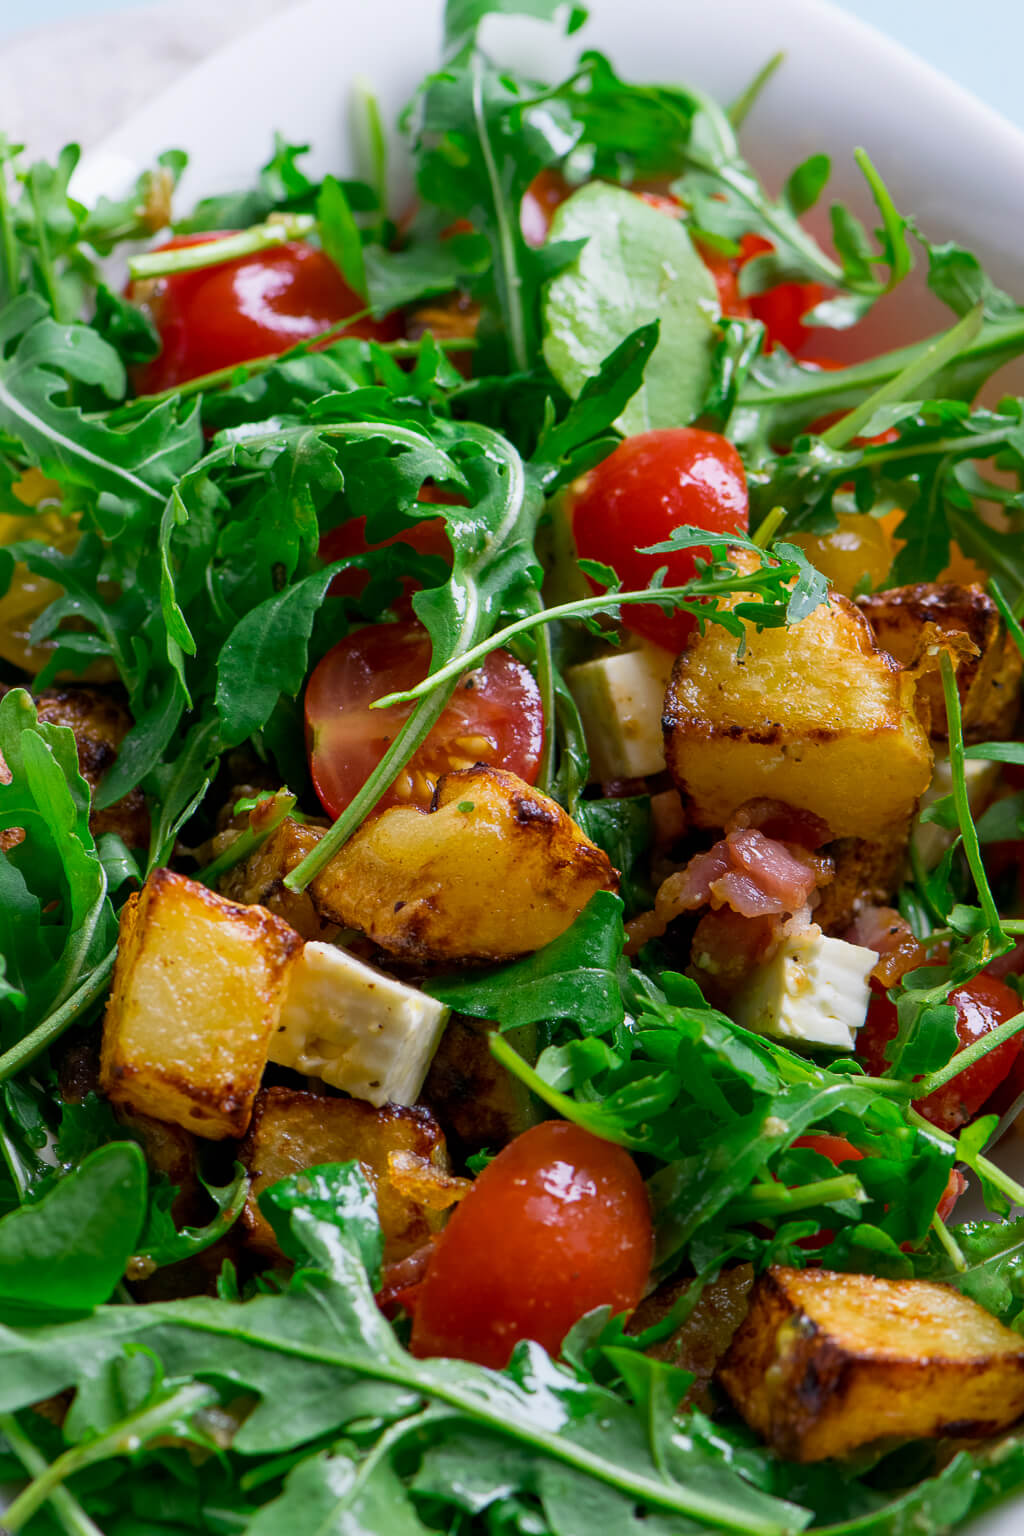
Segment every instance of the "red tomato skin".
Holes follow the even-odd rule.
[[[150,314],[163,344],[159,356],[139,370],[136,383],[141,393],[156,393],[225,367],[283,352],[365,308],[364,301],[350,289],[325,252],[301,242],[287,242],[271,249],[204,269],[167,275],[150,284],[130,284],[125,292]],[[354,323],[347,334],[392,341],[400,332],[398,316],[376,321],[368,317]],[[229,230],[173,238],[156,250],[173,250],[222,238]]]
[[[432,648],[426,630],[414,622],[371,625],[344,638],[316,666],[305,691],[305,715],[312,784],[330,816],[337,818],[375,768],[414,706],[400,704],[385,710],[370,710],[370,702],[392,691],[410,687],[427,675]],[[504,650],[496,650],[460,681],[445,712],[376,809],[401,804],[429,808],[437,780],[443,772],[483,761],[512,771],[528,783],[535,783],[544,741],[543,710],[539,690],[530,670]]]
[[[516,1342],[533,1338],[556,1356],[567,1332],[587,1311],[607,1303],[616,1313],[633,1309],[643,1294],[653,1254],[653,1230],[646,1191],[636,1165],[625,1150],[566,1121],[543,1122],[515,1139],[485,1168],[456,1209],[438,1241],[417,1298],[411,1341],[411,1352],[418,1357],[443,1355],[501,1369],[507,1364]]]
[[[791,1145],[795,1148],[805,1148],[819,1153],[838,1165],[845,1161],[863,1160],[864,1154],[843,1137],[829,1133],[808,1133],[795,1139]]]
[[[642,554],[638,550],[665,540],[676,526],[689,523],[717,534],[746,531],[750,512],[743,465],[734,447],[718,434],[690,427],[654,430],[631,436],[584,478],[572,501],[573,528],[578,555],[612,565],[628,590],[645,588],[659,568],[667,567],[666,585],[680,585],[695,575],[695,556],[708,554],[706,548],[666,554]],[[695,620],[684,611],[666,615],[652,605],[625,605],[621,621],[627,629],[678,653],[695,627]]]
[[[402,543],[421,554],[438,556],[451,565],[452,549],[447,533],[444,518],[429,518],[410,523],[408,527],[385,539],[368,545],[365,538],[366,517],[350,518],[324,535],[320,542],[318,556],[325,565],[346,557]],[[353,569],[339,572],[334,578],[329,589],[330,595],[359,597],[369,580],[369,572]],[[406,582],[406,592],[400,605],[408,608],[408,600],[416,585],[411,580]]]
[[[826,291],[822,285],[813,282],[807,283],[787,282],[747,299],[750,314],[763,323],[766,330],[765,350],[769,352],[780,344],[796,357],[815,334],[814,329],[802,324],[802,317],[824,299]],[[772,251],[772,243],[759,236],[747,233],[740,241],[742,251],[740,266],[757,256]]]
[[[1020,1035],[1005,1042],[944,1086],[913,1102],[916,1110],[935,1127],[953,1134],[974,1119],[1014,1067],[1023,1046]],[[1006,984],[983,973],[949,994],[949,1002],[957,1008],[958,1049],[965,1047],[1022,1011],[1021,998]],[[881,1075],[888,1065],[883,1052],[898,1030],[897,1010],[884,993],[874,994],[865,1024],[858,1035],[857,1054],[871,1075]]]

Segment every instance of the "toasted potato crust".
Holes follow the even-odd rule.
[[[743,1417],[781,1456],[804,1462],[848,1455],[857,1448],[883,1439],[991,1435],[1011,1424],[1024,1410],[1024,1341],[978,1305],[949,1286],[918,1280],[886,1280],[876,1276],[774,1267],[756,1282],[750,1310],[719,1369],[718,1378]]]
[[[444,1134],[428,1110],[387,1105],[378,1109],[362,1101],[273,1086],[259,1092],[249,1131],[239,1153],[253,1180],[241,1220],[249,1247],[269,1256],[280,1256],[272,1228],[258,1207],[259,1192],[283,1178],[318,1164],[358,1160],[376,1194],[388,1261],[399,1259],[425,1244],[446,1219],[437,1201],[411,1199],[406,1191],[411,1187],[404,1160],[414,1159],[426,1187],[431,1179],[439,1188],[447,1178],[448,1160]],[[391,1160],[398,1159],[399,1178],[392,1177]]]
[[[668,765],[694,825],[722,827],[738,806],[753,797],[770,797],[820,816],[835,837],[879,838],[910,818],[931,776],[932,754],[916,708],[914,679],[875,644],[868,623],[848,599],[834,596],[797,625],[760,631],[747,625],[744,655],[737,655],[737,640],[722,625],[709,624],[703,636],[696,632],[677,661],[666,697],[663,721]]]
[[[479,765],[442,776],[430,812],[398,806],[363,824],[309,888],[320,914],[339,924],[361,930],[390,954],[422,962],[499,961],[540,948],[564,932],[598,889],[617,887],[617,876],[608,859],[557,803],[505,770]]]
[[[244,1134],[267,1059],[268,1041],[279,1017],[285,972],[303,941],[285,923],[259,906],[240,906],[169,870],[157,869],[123,910],[117,961],[104,1024],[100,1085],[112,1102],[182,1126],[209,1140]]]
[[[75,735],[80,771],[94,793],[113,764],[133,721],[128,710],[112,693],[100,688],[77,685],[44,690],[35,700],[39,719],[52,724],[70,727]],[[95,838],[109,831],[120,835],[129,848],[146,847],[149,840],[149,817],[142,791],[136,788],[106,810],[93,810],[90,816],[90,828]]]
[[[930,583],[894,588],[858,598],[858,608],[866,616],[880,646],[905,667],[914,664],[926,626],[931,623],[946,634],[965,634],[977,653],[962,658],[957,670],[965,739],[971,742],[1007,737],[1015,724],[1023,662],[1017,647],[1007,635],[994,600],[978,585],[963,586],[952,583]],[[936,741],[949,738],[941,679],[934,670],[921,678],[918,686],[931,711],[931,734]]]

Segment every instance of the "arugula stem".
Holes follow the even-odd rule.
[[[940,1243],[949,1257],[955,1269],[962,1274],[967,1268],[967,1262],[959,1245],[936,1210],[932,1218],[931,1227]]]
[[[853,439],[883,405],[917,398],[922,385],[931,377],[959,355],[977,338],[984,324],[983,306],[979,304],[951,328],[924,345],[910,363],[822,434],[822,442],[834,449],[841,449]]]
[[[274,218],[243,231],[199,244],[146,253],[130,259],[127,267],[132,281],[151,279],[215,266],[308,236],[317,225],[313,215],[293,215]]]
[[[500,272],[499,291],[504,291],[511,356],[515,371],[527,372],[529,361],[522,297],[522,280],[518,270],[514,230],[489,136],[483,97],[483,66],[477,54],[472,65],[472,103],[475,125],[491,192],[498,238],[497,267]]]
[[[776,534],[788,515],[788,509],[781,507],[774,507],[761,521],[752,537],[752,542],[760,548],[765,549],[775,538]]]
[[[536,782],[539,789],[546,794],[550,794],[554,779],[556,722],[555,684],[550,629],[546,626],[542,626],[536,636],[536,678],[541,697],[542,713],[544,724],[543,744]],[[540,593],[536,591],[535,596],[539,612],[544,608]]]
[[[67,1489],[59,1486],[48,1496],[54,1513],[69,1536],[105,1536]],[[36,1479],[46,1472],[49,1464],[35,1446],[22,1431],[13,1414],[0,1416],[0,1432],[31,1478]]]
[[[956,1053],[945,1066],[925,1076],[919,1083],[915,1083],[915,1098],[923,1098],[952,1080],[1006,1041],[1024,1030],[1024,1012],[1021,1012]]]
[[[5,1531],[14,1536],[40,1507],[70,1477],[87,1466],[116,1456],[133,1454],[151,1437],[217,1400],[217,1392],[205,1385],[194,1383],[182,1387],[161,1402],[131,1414],[101,1435],[71,1448],[36,1476],[4,1512]]]
[[[739,131],[766,86],[785,60],[785,52],[779,51],[773,55],[727,109],[727,115],[734,130]]]
[[[2,294],[5,302],[9,302],[17,295],[19,284],[18,253],[9,195],[9,169],[13,160],[9,144],[4,140],[0,145],[0,260],[2,264],[3,286]]]
[[[990,577],[988,584],[988,589],[1003,619],[1009,634],[1013,640],[1020,654],[1024,657],[1024,630],[1002,591],[995,577]]]
[[[32,1031],[0,1057],[0,1083],[12,1077],[50,1045],[89,1007],[103,994],[115,962],[116,950],[111,950],[65,1002],[40,1022]]]
[[[980,845],[969,802],[965,778],[965,762],[960,701],[955,668],[948,651],[944,650],[939,658],[947,720],[954,803],[966,857],[977,891],[991,939],[997,946],[1003,939],[1000,915],[990,888],[981,853]]]
[[[1024,1188],[997,1165],[979,1152],[969,1162],[966,1158],[962,1159],[1003,1194],[1015,1205],[1024,1206]],[[957,1157],[961,1155],[956,1138],[927,1121],[911,1104],[906,1107],[907,1120],[943,1145]]]
[[[755,578],[752,572],[721,580],[695,579],[681,586],[605,593],[544,609],[516,620],[448,663],[409,690],[389,694],[373,702],[370,707],[376,709],[423,698],[438,686],[478,663],[494,649],[506,646],[516,636],[561,619],[602,612],[612,612],[621,604],[644,603],[672,600],[675,606],[696,613],[707,612],[707,605],[700,600],[704,595],[715,596],[735,591],[749,591]]]
[[[767,1215],[787,1215],[792,1212],[849,1199],[865,1199],[864,1190],[855,1174],[843,1174],[792,1188],[777,1184],[757,1185],[750,1188],[743,1197],[728,1207],[729,1219],[745,1223],[760,1219]]]

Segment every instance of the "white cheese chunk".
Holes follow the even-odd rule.
[[[592,779],[599,781],[641,777],[662,772],[666,766],[661,722],[665,695],[671,675],[674,659],[672,653],[658,646],[644,644],[637,648],[587,662],[567,670],[566,682],[581,714],[590,759]]]
[[[448,1010],[436,1000],[362,962],[334,945],[308,941],[290,969],[278,1027],[271,1039],[270,1060],[321,1080],[378,1107],[386,1102],[406,1105],[415,1103],[448,1017]]]
[[[786,1040],[847,1050],[854,1049],[857,1031],[865,1022],[870,996],[868,978],[879,957],[872,950],[824,935],[815,924],[785,940],[771,960],[755,968],[730,1010],[735,1020],[746,1028]]]
[[[969,759],[964,764],[968,801],[973,819],[977,819],[991,801],[999,780],[1000,768],[999,763]],[[912,831],[912,844],[925,870],[931,870],[937,865],[957,835],[956,831],[944,828],[935,823],[921,822],[918,815]],[[920,802],[919,812],[939,799],[952,793],[952,771],[948,755],[936,755],[932,779]]]

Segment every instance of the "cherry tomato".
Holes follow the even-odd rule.
[[[585,477],[572,502],[573,529],[579,555],[614,567],[627,588],[642,589],[660,568],[667,567],[666,585],[680,585],[695,575],[695,556],[707,554],[707,550],[686,550],[668,554],[642,554],[639,550],[665,540],[676,526],[688,523],[718,534],[747,530],[748,500],[744,469],[735,448],[721,435],[693,428],[653,430],[630,437]],[[679,652],[696,624],[686,612],[666,614],[652,605],[626,605],[621,612],[625,627],[660,645]]]
[[[609,1304],[616,1313],[634,1308],[641,1298],[652,1260],[653,1232],[646,1190],[632,1158],[621,1148],[567,1122],[553,1121],[540,1124],[516,1138],[485,1168],[456,1209],[438,1241],[417,1298],[411,1343],[414,1356],[444,1355],[498,1368],[507,1364],[516,1341],[533,1338],[555,1356],[568,1330],[590,1309]]]
[[[559,170],[549,168],[539,172],[531,183],[523,197],[520,210],[520,225],[525,242],[534,247],[540,247],[545,243],[555,211],[571,194],[573,189]]]
[[[796,357],[813,335],[813,329],[802,324],[803,317],[825,298],[825,288],[817,283],[786,282],[748,299],[750,313],[766,327],[766,350],[771,351],[780,344]],[[770,242],[753,233],[742,236],[740,265],[773,249]]]
[[[918,1112],[938,1128],[953,1133],[972,1121],[1012,1069],[1022,1048],[1022,1038],[1016,1035],[932,1093],[913,1102]],[[957,1009],[956,1027],[961,1050],[1022,1011],[1021,999],[1008,985],[984,973],[950,992],[948,1001]],[[881,1075],[886,1068],[885,1049],[898,1030],[897,1009],[882,992],[874,995],[865,1024],[858,1036],[857,1054],[872,1075]]]
[[[210,372],[264,356],[280,353],[306,339],[311,338],[365,307],[324,252],[301,242],[289,242],[256,254],[195,271],[171,274],[148,283],[130,284],[126,294],[148,312],[161,336],[162,351],[138,373],[137,386],[144,394],[167,389]],[[399,332],[398,317],[375,321],[367,317],[354,323],[347,334],[381,340],[395,339]],[[231,231],[172,238],[157,250],[171,250],[208,242]]]
[[[432,518],[416,521],[401,531],[383,540],[368,545],[365,537],[366,517],[351,518],[327,533],[321,540],[318,553],[325,565],[346,557],[402,543],[421,554],[441,557],[451,564],[452,551],[444,518]],[[354,569],[337,573],[329,589],[331,596],[360,596],[369,579],[369,572]],[[416,584],[410,580],[405,583],[406,591],[400,605],[408,608],[408,599]]]
[[[811,1133],[795,1139],[791,1146],[808,1148],[828,1158],[837,1166],[845,1162],[863,1160],[864,1154],[856,1148],[845,1138],[827,1133]],[[966,1188],[966,1181],[956,1169],[951,1169],[946,1188],[937,1205],[937,1214],[943,1222],[951,1215],[957,1201]],[[798,1246],[810,1252],[825,1247],[835,1236],[830,1230],[823,1231],[798,1241]]]
[[[312,781],[320,800],[331,816],[338,817],[376,766],[414,706],[397,705],[385,710],[370,710],[370,703],[388,693],[411,687],[427,675],[432,650],[427,632],[417,623],[376,624],[352,633],[327,653],[315,669],[306,688],[305,715]],[[440,719],[377,808],[400,804],[429,806],[437,780],[444,772],[483,762],[507,769],[531,784],[536,778],[544,740],[543,710],[539,690],[530,670],[503,650],[496,650],[477,668],[465,674]]]

